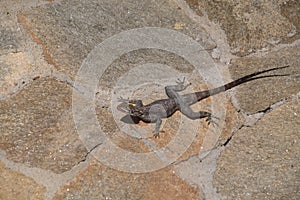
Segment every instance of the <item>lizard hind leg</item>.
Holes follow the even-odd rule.
[[[206,118],[204,117],[208,118],[205,120],[209,123],[207,124],[214,124],[212,125],[218,124],[212,119],[214,118],[218,119],[218,118],[214,116],[209,112],[203,111],[195,112],[189,107],[185,105],[181,105],[180,108],[181,113],[182,113],[189,118],[194,120],[197,119]]]
[[[188,101],[176,92],[178,92],[183,90],[187,88],[187,87],[192,84],[184,84],[185,80],[185,78],[183,78],[183,80],[178,79],[177,84],[178,85],[173,86],[169,86],[165,87],[167,95],[171,98],[173,98],[175,99],[177,104],[178,104],[179,109],[184,115],[193,120],[207,117],[206,122],[207,120],[208,124],[212,123],[213,124],[217,124],[211,119],[217,117],[213,117],[211,113],[203,111],[198,112],[194,112],[189,106],[189,103],[186,102]]]

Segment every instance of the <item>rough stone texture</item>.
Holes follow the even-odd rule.
[[[242,1],[238,0],[214,0],[210,1],[202,0],[198,0],[198,2],[192,1],[188,1],[189,4],[194,5],[193,7],[200,7],[208,16],[212,20],[219,24],[225,32],[233,54],[244,56],[262,49],[269,49],[282,41],[294,36],[294,38],[289,41],[293,41],[299,36],[295,36],[297,27],[299,22],[295,20],[298,17],[295,17],[297,9],[292,13],[287,15],[286,13],[290,10],[293,4],[298,4],[291,1],[287,7],[284,0],[279,1],[275,0],[268,1],[262,0],[255,1],[249,0]],[[281,6],[284,6],[282,14],[281,10]]]
[[[244,127],[235,135],[219,158],[217,170],[214,177],[217,190],[224,196],[224,199],[241,199],[245,200],[250,199],[299,199],[300,195],[299,191],[300,181],[300,169],[299,165],[300,147],[299,143],[300,139],[299,131],[300,129],[300,100],[299,98],[278,107],[268,114],[257,123],[255,127]]]
[[[200,194],[201,198],[205,199],[214,200],[221,199],[221,195],[217,193],[215,188],[213,184],[213,174],[216,169],[216,165],[217,159],[219,156],[219,150],[214,149],[216,150],[212,150],[210,154],[208,154],[206,158],[202,159],[196,156],[191,157],[191,158],[179,163],[175,165],[176,174],[177,174],[184,179],[188,181],[188,183],[198,185],[201,189],[202,187],[202,193]]]
[[[116,0],[112,0],[100,1],[94,0],[84,4],[79,1],[64,1],[35,8],[29,11],[19,14],[18,19],[31,35],[34,41],[42,45],[44,51],[45,59],[59,70],[73,77],[74,77],[83,60],[94,47],[105,39],[122,31],[142,27],[161,27],[173,29],[177,23],[183,24],[178,29],[202,43],[206,49],[210,49],[216,45],[210,43],[207,36],[188,18],[184,15],[172,1],[158,1],[152,0],[136,1],[128,0],[121,3]],[[146,8],[141,12],[141,8]]]
[[[281,13],[281,15],[282,15],[288,19],[295,27],[296,32],[295,32],[291,34],[295,34],[291,37],[290,37],[283,39],[283,42],[287,42],[288,43],[293,42],[296,40],[300,39],[300,14],[299,16],[300,10],[300,1],[295,0],[292,0],[284,2],[280,7]]]
[[[45,3],[45,1],[36,2],[29,0],[20,1],[18,0],[14,0],[10,1],[1,1],[0,4],[0,99],[4,99],[12,95],[23,87],[25,83],[32,82],[37,76],[46,76],[50,74],[51,69],[47,64],[42,57],[42,52],[39,46],[33,42],[23,26],[18,23],[17,15],[21,10],[29,8],[31,6]]]
[[[1,51],[0,55],[4,54],[18,51],[23,45],[24,39],[25,41],[24,35],[18,24],[17,24],[15,19],[17,10],[15,7],[15,9],[5,1],[1,1],[0,4],[0,14],[1,12],[0,19],[0,51]]]
[[[263,111],[273,104],[293,95],[298,93],[300,90],[300,81],[299,77],[300,71],[299,65],[300,61],[300,46],[296,46],[294,47],[286,48],[266,54],[262,57],[253,56],[253,57],[244,58],[233,60],[230,68],[230,72],[233,79],[240,77],[244,74],[252,73],[255,71],[277,67],[289,65],[291,67],[284,69],[280,70],[267,74],[289,74],[289,76],[267,78],[253,81],[236,88],[236,96],[238,100],[240,108],[249,113],[255,113],[259,111]]]
[[[165,199],[169,200],[174,199],[200,199],[198,196],[198,189],[188,184],[178,177],[170,167],[152,173],[136,174],[123,173],[106,167],[100,164],[96,161],[90,163],[89,167],[81,173],[73,180],[62,188],[54,199],[56,200],[65,199],[150,199]]]
[[[176,77],[186,77],[189,82],[194,84],[186,90],[185,93],[190,93],[194,91],[203,90],[207,89],[202,80],[197,73],[193,71],[194,67],[183,59],[171,53],[151,49],[143,49],[138,51],[134,51],[123,55],[110,66],[106,70],[99,83],[97,98],[97,109],[96,109],[99,122],[104,131],[115,143],[120,145],[124,149],[129,149],[135,152],[148,152],[149,150],[142,141],[131,137],[124,133],[121,133],[117,130],[119,129],[116,123],[124,123],[117,119],[112,115],[117,114],[112,112],[111,103],[112,97],[111,93],[118,93],[118,90],[114,90],[119,79],[135,67],[143,65],[147,63],[158,63],[164,65],[170,66],[170,70],[153,66],[148,66],[148,67],[153,67],[148,77],[150,80],[141,80],[137,77],[144,77],[144,72],[150,69],[141,70],[132,72],[134,77],[134,85],[139,85],[142,87],[137,89],[129,96],[125,96],[124,98],[142,99],[145,104],[150,103],[153,101],[167,97],[164,91],[164,85],[158,85],[163,83],[149,83],[151,82],[151,77],[158,77],[160,73],[163,79],[168,79],[171,73],[174,80],[169,82],[173,85],[176,81]],[[140,121],[138,124],[132,124],[132,130],[139,126],[143,128],[142,132],[147,132],[147,138],[156,144],[158,148],[162,148],[174,138],[178,131],[182,115],[177,112],[172,117],[162,120],[166,123],[161,127],[160,139],[152,138],[152,132],[154,129],[154,124],[147,124]],[[179,160],[183,160],[192,155],[198,154],[203,142],[203,139],[208,128],[207,124],[204,119],[199,122],[196,119],[193,123],[196,128],[200,124],[204,126],[197,128],[197,135],[193,143]],[[210,105],[210,100],[207,99],[198,104],[193,106],[193,110],[208,110]],[[143,85],[143,81],[149,82],[148,86]],[[128,95],[133,88],[128,86]],[[159,68],[160,72],[155,72],[157,68]]]
[[[5,167],[4,166],[0,161],[0,199],[7,200],[23,199],[34,200],[43,199],[43,193],[45,192],[45,188],[44,187],[39,185],[32,180],[32,179],[21,174],[13,171]]]
[[[0,148],[6,151],[9,158],[17,162],[21,162],[33,166],[51,170],[58,173],[68,170],[84,158],[87,151],[80,141],[76,132],[70,108],[71,104],[71,88],[66,84],[52,78],[41,78],[28,85],[22,90],[14,96],[7,100],[0,102],[0,117],[1,121],[0,126]]]
[[[299,0],[260,0],[256,1],[226,0],[205,1],[201,0],[144,0],[140,1],[94,0],[90,1],[50,0],[0,1],[0,159],[6,168],[0,164],[0,199],[21,199],[25,197],[36,199],[83,199],[220,199],[222,194],[225,199],[263,199],[291,199],[299,197],[299,106],[299,99],[295,100],[295,95],[300,92],[299,73]],[[190,133],[197,133],[197,137],[186,152],[177,160],[165,168],[147,174],[130,174],[110,169],[93,159],[97,148],[89,154],[78,138],[71,113],[71,89],[72,81],[83,60],[96,45],[119,32],[133,28],[150,26],[163,27],[182,32],[198,41],[205,49],[213,49],[212,55],[221,71],[229,66],[230,73],[225,72],[225,77],[234,79],[258,70],[289,64],[290,68],[277,72],[293,74],[289,77],[280,77],[255,81],[230,91],[225,95],[219,95],[215,98],[224,100],[227,113],[218,122],[226,121],[224,125],[215,126],[223,131],[215,149],[204,158],[199,151],[206,143],[207,130],[211,127],[203,120],[188,120]],[[101,126],[113,142],[125,150],[142,153],[152,151],[143,140],[127,135],[120,131],[121,121],[116,119],[112,109],[116,103],[112,97],[119,95],[116,85],[119,79],[137,66],[152,63],[171,66],[172,70],[163,72],[164,83],[160,85],[151,81],[143,87],[138,85],[137,78],[132,79],[128,91],[123,97],[141,97],[147,103],[165,96],[162,86],[167,82],[173,83],[184,74],[188,81],[192,82],[191,91],[207,88],[202,79],[198,77],[191,65],[182,58],[171,53],[158,50],[142,49],[123,55],[107,68],[99,83],[96,105],[97,116]],[[144,123],[132,124],[129,130],[143,129],[148,135],[147,139],[159,148],[163,147],[172,140],[182,120],[180,112],[165,121],[160,139],[150,138],[153,125]],[[259,111],[264,111],[259,114],[260,120],[250,128],[246,128],[242,116],[248,119],[247,114],[251,113],[255,114]],[[210,110],[214,98],[210,98],[193,106],[194,110]],[[134,77],[155,77],[154,68],[147,68]],[[174,76],[174,69],[181,76]],[[216,169],[214,189],[213,176]],[[226,149],[220,158],[221,150]],[[181,134],[182,141],[186,138]],[[220,148],[223,143],[228,145]],[[115,158],[116,163],[121,161]]]
[[[204,82],[194,70],[193,66],[182,59],[171,53],[163,52],[156,50],[144,50],[134,51],[123,55],[110,66],[106,70],[99,83],[97,98],[97,114],[99,122],[104,131],[114,143],[125,149],[136,152],[147,152],[151,151],[141,140],[131,137],[128,134],[119,132],[117,123],[124,123],[114,117],[111,106],[112,94],[118,93],[118,90],[113,90],[116,86],[118,80],[135,67],[148,63],[161,63],[172,67],[178,72],[176,73],[171,70],[163,71],[161,68],[160,74],[165,74],[160,78],[171,79],[167,77],[186,77],[189,82],[194,84],[183,92],[188,93],[196,91],[208,89],[203,83]],[[154,128],[154,124],[148,124],[141,122],[130,127],[135,130],[136,127],[141,127],[143,132],[147,132],[147,138],[159,148],[166,146],[175,136],[178,132],[179,126],[182,122],[182,114],[177,112],[172,117],[162,120],[166,122],[161,128],[160,139],[151,138]],[[164,87],[160,85],[159,86],[154,83],[146,86],[141,83],[143,81],[147,82],[147,80],[141,80],[137,77],[144,77],[144,73],[150,69],[145,69],[138,72],[134,72],[134,85],[142,85],[138,89],[128,86],[128,94],[133,90],[131,96],[125,96],[125,98],[142,99],[145,104],[150,103],[153,101],[167,97],[164,91]],[[194,120],[191,126],[196,127],[197,134],[193,142],[188,149],[177,161],[185,160],[193,155],[197,155],[203,147],[203,141],[207,133],[208,126],[205,120]],[[227,114],[224,120],[226,124],[225,128],[218,126],[218,128],[223,128],[218,145],[223,144],[232,135],[231,131],[236,129],[242,124],[236,121],[239,117],[230,103],[231,102],[227,102],[226,107]],[[192,110],[210,110],[211,103],[211,99],[206,99],[192,106]],[[147,67],[153,67],[148,77],[159,77],[153,65]],[[169,83],[174,84],[176,79]]]
[[[25,80],[23,78],[24,74],[28,73],[32,70],[33,66],[32,60],[30,60],[30,57],[24,52],[21,52],[17,53],[9,53],[4,56],[0,56],[0,96],[5,96],[7,95],[16,88],[21,87],[25,84]]]
[[[234,133],[243,125],[244,119],[241,114],[237,112],[236,108],[232,105],[230,101],[228,99],[228,102],[226,104],[226,118],[224,119],[225,123],[225,125],[223,128],[222,134],[220,135],[218,145],[224,145],[227,141],[227,140],[231,138]]]

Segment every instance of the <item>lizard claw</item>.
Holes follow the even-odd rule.
[[[185,88],[189,86],[190,85],[192,84],[190,83],[185,84],[185,78],[184,76],[182,80],[181,80],[178,78],[176,82],[177,84]]]
[[[181,81],[179,77],[176,82],[176,83],[181,84],[183,84],[185,82],[185,78],[184,76],[182,80]]]
[[[159,133],[155,133],[154,135],[153,133],[154,138],[160,138],[160,137]]]
[[[160,138],[159,131],[154,130],[153,133],[153,137],[156,138]]]
[[[181,81],[179,77],[176,82],[178,85],[184,85],[185,79],[185,78],[184,76],[182,80]]]
[[[121,96],[118,98],[119,103],[120,102],[128,102],[129,100],[130,99],[126,99]]]
[[[218,125],[215,121],[215,120],[212,119],[214,118],[218,120],[219,120],[219,118],[215,116],[211,115],[209,116],[208,116],[206,120],[209,126],[211,123],[213,126]]]

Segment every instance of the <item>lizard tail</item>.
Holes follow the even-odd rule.
[[[274,75],[268,75],[256,77],[258,75],[263,74],[268,72],[277,70],[289,67],[288,65],[286,66],[278,67],[265,70],[253,73],[240,78],[224,85],[213,89],[204,91],[196,92],[196,94],[198,101],[209,97],[214,95],[225,91],[244,83],[254,80],[262,78],[272,77],[281,76],[287,76],[290,74]]]

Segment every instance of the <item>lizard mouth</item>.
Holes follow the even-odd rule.
[[[124,102],[124,103],[119,104],[117,107],[118,110],[124,113],[131,114],[131,112],[129,108],[127,103]]]

